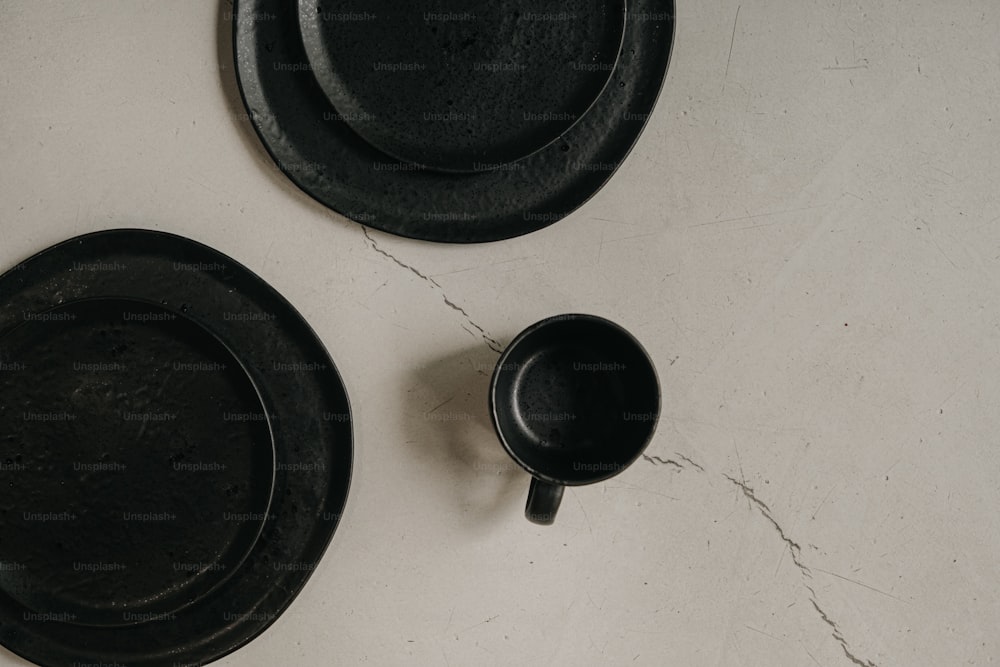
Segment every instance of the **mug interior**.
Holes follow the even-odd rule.
[[[638,458],[652,435],[659,412],[659,388],[653,364],[639,343],[626,331],[612,322],[592,316],[574,315],[549,318],[526,330],[509,346],[498,363],[491,386],[491,412],[501,441],[514,460],[538,477],[565,484],[584,484],[614,476]]]

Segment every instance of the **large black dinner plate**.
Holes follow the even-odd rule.
[[[254,129],[277,164],[299,187],[321,203],[361,223],[402,236],[442,242],[486,242],[528,233],[565,217],[601,188],[629,153],[653,109],[666,72],[673,39],[674,0],[499,0],[495,2],[356,0],[237,0],[234,9],[234,49],[239,86]]]
[[[0,644],[42,666],[100,664],[131,666],[202,664],[231,652],[263,631],[292,601],[315,568],[335,530],[347,496],[352,462],[351,414],[345,388],[324,346],[294,308],[261,279],[227,256],[181,236],[142,230],[111,230],[74,238],[45,250],[0,276]]]

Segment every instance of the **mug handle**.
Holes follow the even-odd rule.
[[[525,515],[528,520],[541,525],[551,525],[554,521],[556,513],[560,505],[565,487],[559,484],[555,484],[532,477],[525,509]]]

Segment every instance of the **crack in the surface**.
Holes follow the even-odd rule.
[[[642,453],[642,458],[655,466],[661,464],[673,466],[680,470],[684,469],[684,466],[677,462],[671,459],[663,459],[656,455],[650,456]]]
[[[801,548],[799,544],[787,536],[781,526],[774,518],[768,505],[758,498],[753,489],[744,481],[739,480],[724,473],[724,477],[739,488],[747,499],[755,506],[763,517],[772,525],[786,545],[793,562],[803,576],[812,579],[811,570],[801,561]],[[810,602],[823,621],[832,629],[832,636],[842,649],[845,655],[851,662],[860,667],[878,667],[871,660],[857,658],[850,649],[846,640],[842,634],[839,627],[817,603],[815,590],[808,584],[804,584],[810,595]]]
[[[781,526],[774,518],[768,505],[758,498],[751,487],[744,482],[736,479],[724,473],[724,477],[741,489],[745,497],[751,502],[776,530],[781,538],[787,546],[793,562],[799,569],[804,574],[812,579],[811,571],[801,560],[801,546],[796,542],[788,538]]]
[[[680,452],[675,452],[676,456],[686,462],[690,464],[702,472],[705,472],[705,470],[702,466],[683,454],[679,453]]]
[[[367,227],[362,225],[363,234],[368,241],[373,250],[389,259],[401,267],[406,269],[438,289],[442,289],[439,283],[422,273],[414,267],[403,262],[390,253],[381,248],[369,233]]]
[[[444,303],[464,316],[469,324],[479,331],[487,346],[495,352],[502,353],[502,345],[495,339],[488,335],[484,329],[472,320],[466,311],[461,307],[449,300],[442,290],[442,296]]]
[[[843,636],[837,623],[830,618],[818,604],[815,598],[815,593],[811,587],[806,586],[811,595],[810,602],[823,621],[831,627],[833,637],[840,645],[845,655],[851,662],[860,667],[877,667],[877,665],[871,661],[866,659],[863,660],[854,655],[849,648],[845,639]]]
[[[467,312],[460,306],[451,301],[447,296],[442,286],[432,278],[422,273],[414,267],[403,262],[387,251],[381,248],[370,234],[366,226],[361,225],[362,231],[370,246],[374,251],[386,257],[399,266],[409,271],[420,278],[439,291],[445,304],[465,317],[468,324],[475,328],[486,345],[494,352],[501,353],[503,346],[495,339],[488,334],[485,329],[473,321]],[[472,331],[463,326],[462,328],[474,335]]]

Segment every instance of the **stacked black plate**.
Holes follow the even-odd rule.
[[[299,592],[328,545],[346,500],[352,461],[351,413],[343,384],[323,346],[293,307],[258,277],[228,257],[195,242],[168,234],[137,230],[115,230],[74,238],[40,253],[0,277],[0,644],[41,665],[109,664],[135,666],[201,664],[230,652],[263,631]]]
[[[390,0],[300,0],[296,5],[280,0],[238,0],[234,13],[234,41],[240,87],[253,125],[276,162],[299,187],[325,205],[363,224],[404,236],[444,242],[482,242],[512,237],[544,227],[567,215],[597,191],[626,157],[651,113],[667,69],[674,25],[672,0],[437,0],[413,3]]]

